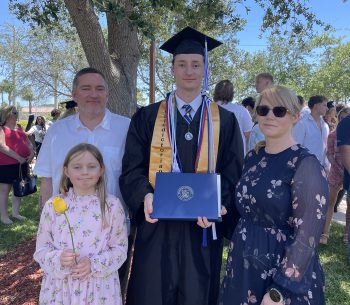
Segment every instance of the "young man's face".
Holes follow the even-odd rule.
[[[320,116],[324,116],[326,113],[328,109],[327,105],[327,101],[322,101],[324,102],[315,104],[311,110],[311,112],[315,114]]]
[[[179,91],[196,92],[201,90],[204,73],[204,59],[202,55],[198,54],[179,54],[175,56],[174,61],[172,68],[172,72],[175,78],[176,86]]]

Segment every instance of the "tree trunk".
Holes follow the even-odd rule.
[[[108,108],[112,111],[130,117],[134,112],[136,108],[136,91],[137,67],[140,56],[138,47],[137,34],[136,28],[129,25],[127,20],[117,23],[111,14],[107,12],[108,36],[108,47],[104,38],[103,33],[91,1],[87,0],[64,0],[66,6],[78,33],[81,43],[90,66],[94,67],[101,71],[106,77],[109,89],[109,95]],[[123,4],[128,11],[132,10],[131,0],[118,1]]]
[[[29,105],[29,114],[32,114],[32,100],[30,100],[28,101]]]

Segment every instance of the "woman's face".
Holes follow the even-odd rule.
[[[5,121],[8,122],[14,122],[12,121],[16,122],[18,118],[18,112],[14,107],[11,112],[10,112],[7,120]]]
[[[286,110],[287,110],[285,114],[281,117],[276,116],[272,110],[277,106],[273,106],[266,98],[262,98],[261,102],[260,102],[259,106],[268,107],[269,109],[268,113],[264,116],[257,113],[257,119],[260,128],[262,132],[266,138],[281,138],[285,136],[289,136],[295,123],[299,120],[297,115],[292,115],[289,110],[284,108],[281,104],[276,107],[282,107]]]

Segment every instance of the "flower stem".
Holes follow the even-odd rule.
[[[76,253],[73,239],[72,231],[70,223],[68,218],[65,212],[63,213],[67,221],[70,234],[72,243],[73,251],[75,253]],[[77,265],[77,260],[75,256],[75,262]]]

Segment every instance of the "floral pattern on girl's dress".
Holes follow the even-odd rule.
[[[50,199],[45,205],[42,213],[37,236],[36,252],[34,254],[34,258],[40,265],[44,273],[39,300],[39,304],[88,305],[115,305],[122,304],[118,270],[127,257],[127,238],[125,216],[123,208],[120,202],[116,197],[109,195],[107,199],[107,206],[106,217],[109,227],[102,228],[100,205],[97,195],[83,196],[76,196],[71,188],[65,198],[69,207],[66,213],[71,223],[74,233],[74,240],[80,258],[86,256],[90,258],[92,274],[85,280],[72,279],[70,268],[63,268],[60,263],[60,256],[63,250],[72,248],[67,222],[63,216],[55,213]]]
[[[274,287],[283,293],[286,298],[286,304],[298,305],[302,304],[321,305],[325,304],[323,293],[324,285],[324,277],[317,253],[316,248],[324,223],[328,199],[328,188],[325,173],[317,159],[305,149],[297,144],[277,154],[267,154],[264,149],[249,152],[246,158],[242,176],[236,188],[236,205],[241,217],[230,242],[226,273],[221,288],[219,304],[224,305],[260,304],[263,297],[270,288]]]

